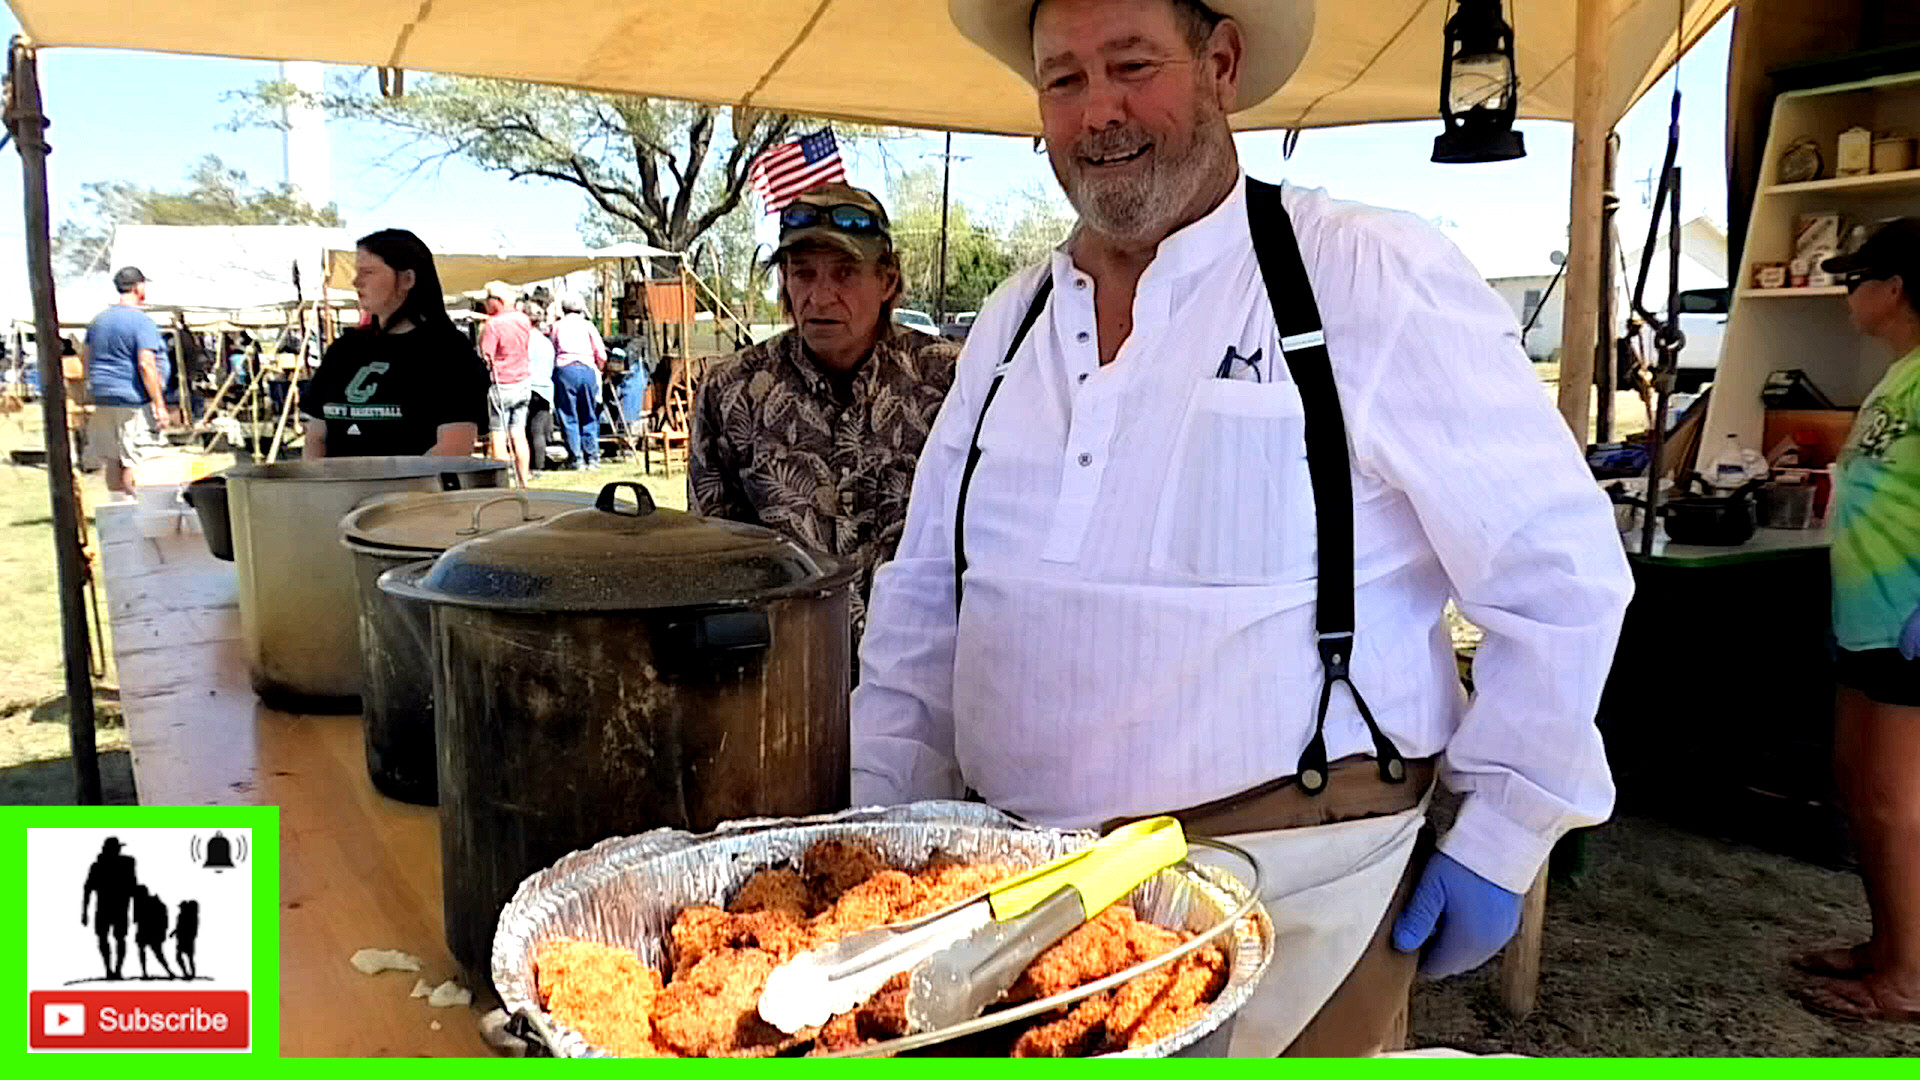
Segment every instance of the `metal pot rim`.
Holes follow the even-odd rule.
[[[517,601],[511,598],[462,596],[442,593],[422,586],[421,581],[439,560],[430,557],[382,572],[376,584],[385,593],[403,599],[436,605],[507,614],[628,614],[704,610],[748,609],[783,600],[823,598],[852,584],[859,568],[841,560],[832,560],[837,568],[809,581],[767,590],[752,597],[721,597],[690,603],[649,605],[626,602],[604,604],[589,602],[562,605],[536,600]]]
[[[446,473],[472,474],[510,471],[510,463],[491,459],[415,457],[389,457],[355,457],[326,459],[322,462],[286,461],[235,466],[221,474],[232,480],[283,483],[364,483],[391,480],[414,480]],[[299,475],[301,471],[329,464],[351,463],[365,468],[343,469],[343,475]]]

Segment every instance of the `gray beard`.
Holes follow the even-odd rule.
[[[1196,142],[1179,158],[1157,158],[1150,170],[1137,177],[1086,182],[1082,173],[1056,170],[1056,176],[1084,226],[1120,243],[1140,243],[1166,236],[1230,158],[1231,135],[1213,114],[1207,113],[1196,117]],[[1164,152],[1164,146],[1155,146],[1156,154]]]

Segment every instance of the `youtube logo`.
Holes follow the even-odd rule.
[[[250,994],[245,991],[195,990],[169,991],[70,991],[62,992],[30,991],[30,1009],[39,1022],[30,1032],[29,1048],[46,1050],[244,1050],[250,1046]]]
[[[43,1006],[43,1035],[50,1037],[61,1037],[84,1036],[86,1032],[86,1010],[84,1004],[69,1002],[65,1003],[48,1003]]]

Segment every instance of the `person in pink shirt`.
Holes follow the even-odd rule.
[[[555,326],[552,333],[556,354],[554,379],[557,398],[555,403],[570,456],[569,468],[593,468],[599,464],[598,394],[600,374],[605,364],[607,352],[599,331],[586,317],[580,300],[569,297],[563,301],[563,317]]]
[[[516,307],[516,292],[504,282],[496,281],[487,284],[487,319],[480,342],[480,352],[491,373],[493,385],[490,392],[491,421],[489,438],[491,456],[512,462],[519,483],[524,487],[530,462],[527,422],[532,392],[532,372],[529,343],[533,330],[530,319]]]

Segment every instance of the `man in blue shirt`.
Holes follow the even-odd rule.
[[[118,495],[132,496],[133,482],[129,471],[146,450],[157,443],[162,430],[165,406],[159,360],[165,349],[158,327],[144,311],[146,277],[137,267],[124,267],[113,275],[120,302],[98,315],[89,325],[83,352],[93,410],[87,429],[87,460],[105,465],[107,488]]]

